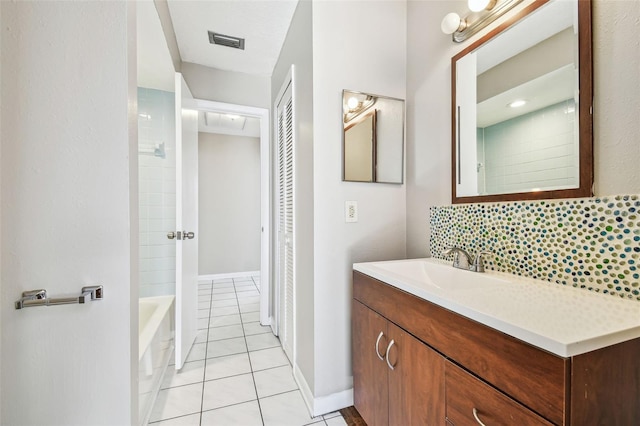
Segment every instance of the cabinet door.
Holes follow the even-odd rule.
[[[389,372],[389,424],[393,426],[418,425],[445,425],[445,399],[444,386],[445,362],[442,356],[399,327],[389,322],[388,327],[389,337],[394,343],[389,349],[387,356],[389,363],[394,367]]]
[[[353,305],[352,317],[353,349],[354,405],[368,426],[388,425],[388,368],[386,362],[380,359],[376,353],[376,343],[379,347],[378,352],[383,355],[388,343],[387,334],[387,320],[364,305],[354,300]],[[382,336],[378,339],[381,332]]]

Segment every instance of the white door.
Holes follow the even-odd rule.
[[[289,359],[293,362],[294,318],[294,218],[293,214],[294,200],[293,160],[294,156],[293,110],[292,85],[290,81],[276,107],[278,174],[278,267],[279,309],[278,332],[282,346]]]
[[[137,365],[137,209],[135,169],[137,161],[135,102],[135,44],[135,20],[130,20],[131,5],[126,2],[1,2],[0,9],[2,31],[1,58],[2,75],[0,152],[1,186],[1,264],[0,268],[1,310],[1,419],[1,425],[125,425],[137,422],[137,410],[131,409],[137,393],[136,377],[131,377]],[[49,297],[79,296],[82,286],[104,285],[104,299],[85,303],[15,309],[14,304],[25,290],[46,289]]]
[[[184,108],[185,100],[193,99],[192,95],[181,74],[176,72],[176,233],[176,320],[175,365],[176,369],[181,369],[195,340],[197,332],[197,294],[198,258],[198,114],[195,110]]]

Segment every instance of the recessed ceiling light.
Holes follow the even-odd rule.
[[[509,107],[514,108],[520,107],[525,105],[527,101],[523,100],[516,100],[508,104]]]

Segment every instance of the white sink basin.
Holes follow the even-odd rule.
[[[490,275],[454,268],[450,265],[444,265],[428,259],[410,259],[404,260],[363,263],[355,264],[354,269],[380,280],[406,290],[405,286],[417,287],[425,290],[462,291],[477,288],[487,288],[508,283],[508,281]]]

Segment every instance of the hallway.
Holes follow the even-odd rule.
[[[299,390],[293,378],[291,365],[281,348],[278,338],[273,335],[270,328],[259,325],[259,275],[199,282],[199,334],[181,372],[176,372],[170,364],[151,416],[151,424],[158,426],[236,425],[241,426],[296,426],[311,425],[328,426],[347,425],[338,412],[314,418],[310,417]]]

